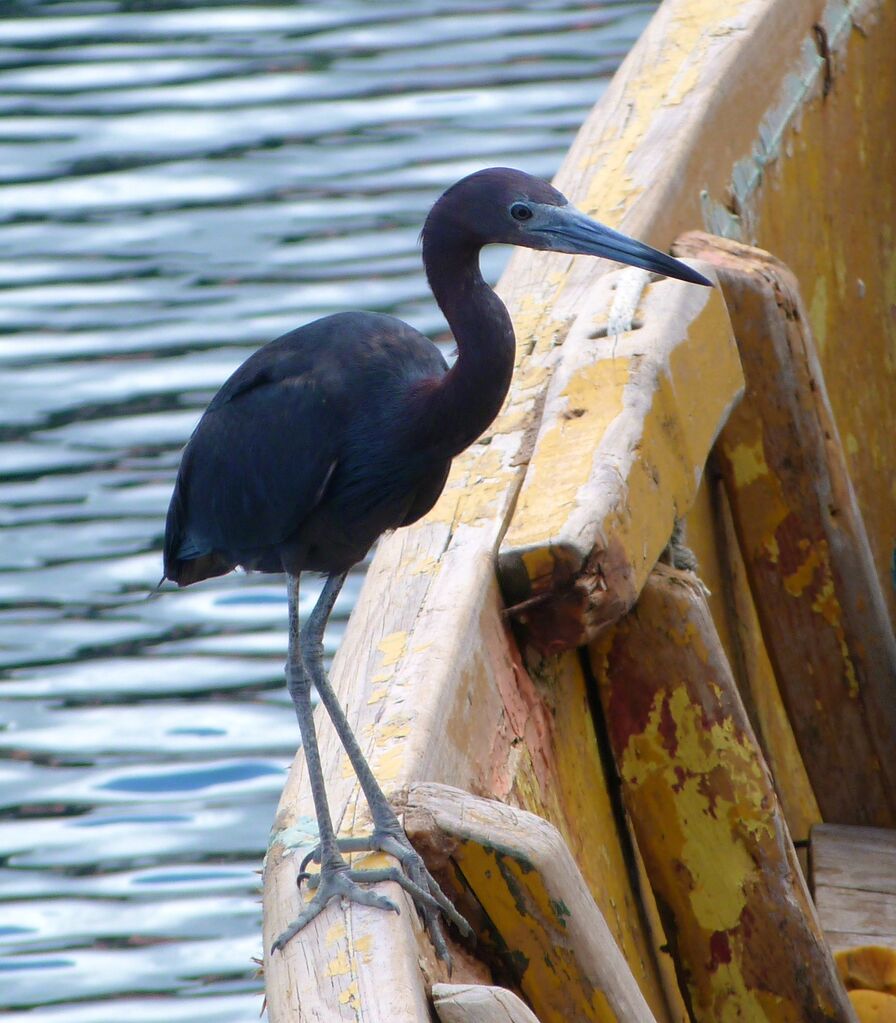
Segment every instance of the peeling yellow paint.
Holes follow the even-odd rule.
[[[670,1014],[667,1003],[674,1005],[679,1001],[677,983],[670,974],[666,994],[657,963],[669,964],[669,958],[656,951],[665,940],[657,916],[655,933],[644,927],[638,894],[629,875],[616,819],[589,704],[590,697],[578,651],[569,651],[544,663],[545,678],[536,684],[550,704],[553,740],[550,785],[540,787],[526,744],[520,744],[513,789],[515,803],[550,820],[559,828],[579,866],[595,900],[659,1023],[685,1019],[684,1007]],[[649,906],[653,901],[649,891],[640,893]]]
[[[825,276],[819,275],[815,279],[809,306],[809,313],[810,323],[820,352],[824,351],[826,339],[828,309],[827,280]]]
[[[604,359],[581,368],[569,382],[564,390],[568,413],[557,417],[537,440],[537,458],[530,462],[527,478],[505,538],[505,546],[521,548],[542,543],[561,529],[580,489],[591,477],[596,447],[607,428],[623,409],[623,394],[629,375],[629,359]]]
[[[736,732],[730,718],[707,727],[686,688],[680,687],[658,693],[643,731],[631,737],[620,768],[623,780],[638,787],[638,798],[653,808],[658,827],[662,827],[669,854],[669,882],[674,884],[675,863],[685,863],[692,882],[688,901],[697,920],[708,932],[734,929],[744,908],[746,886],[756,871],[756,852],[750,845],[774,839],[768,818],[765,779],[751,742]],[[706,792],[704,778],[722,768],[738,799],[725,798],[724,788],[713,790],[713,805]],[[663,725],[673,721],[677,746],[671,754]],[[737,834],[753,836],[750,844],[736,838]],[[719,826],[727,819],[729,827]]]
[[[589,183],[585,205],[586,210],[615,225],[650,182],[636,171],[639,147],[649,132],[651,123],[666,107],[679,105],[699,85],[707,67],[706,53],[714,37],[725,31],[725,24],[733,24],[740,9],[748,5],[748,0],[695,0],[687,5],[685,15],[670,22],[658,59],[629,74],[626,83],[627,110],[621,128],[618,120],[609,125],[604,135],[584,152],[579,169]]]
[[[338,1000],[341,1005],[349,1005],[354,1009],[358,1008],[359,995],[358,980],[352,981],[338,997]]]
[[[555,560],[551,548],[547,546],[539,546],[533,549],[522,551],[522,560],[529,578],[533,584],[533,589],[537,590],[542,582],[549,584],[555,568]]]
[[[327,965],[325,969],[326,976],[337,977],[344,976],[352,972],[352,965],[349,953],[346,949],[338,953]]]
[[[384,667],[396,663],[404,653],[407,644],[408,636],[407,631],[401,631],[392,633],[384,637],[377,646],[377,649],[381,651],[384,655],[381,664]]]
[[[847,454],[851,480],[859,503],[878,575],[891,615],[896,613],[896,593],[888,576],[896,525],[896,448],[892,441],[896,390],[896,248],[892,225],[896,222],[896,148],[890,128],[896,117],[896,92],[892,84],[892,40],[896,35],[896,6],[878,1],[870,5],[828,4],[826,9],[844,12],[843,35],[834,60],[836,103],[813,90],[799,109],[798,145],[789,157],[765,163],[761,185],[742,213],[756,226],[752,240],[786,263],[804,287],[828,396]],[[868,11],[870,30],[851,30],[847,9]],[[873,188],[856,188],[856,183],[874,180]],[[848,191],[850,202],[839,201]]]
[[[404,751],[401,745],[396,745],[389,748],[378,748],[375,752],[371,765],[377,778],[382,785],[387,787],[400,778],[404,763]]]
[[[543,591],[557,574],[565,577],[579,571],[594,546],[601,550],[612,547],[619,565],[609,585],[623,602],[631,602],[668,541],[675,517],[683,515],[694,500],[704,462],[724,416],[743,386],[743,377],[724,302],[718,293],[707,292],[701,304],[683,303],[681,293],[659,286],[646,289],[641,301],[643,353],[611,355],[589,362],[584,351],[569,358],[561,392],[549,397],[544,420],[514,512],[501,546],[501,564],[514,573],[521,562],[534,592]]]
[[[808,539],[802,538],[798,545],[802,551],[807,552],[804,560],[794,572],[789,575],[783,577],[783,584],[789,594],[794,597],[799,597],[815,581],[817,570],[823,565],[822,554],[817,547],[811,547]],[[823,566],[827,568],[826,559]]]
[[[571,1018],[598,1023],[620,1023],[605,997],[595,986],[589,986],[576,964],[573,952],[562,938],[565,927],[564,918],[550,898],[539,873],[511,857],[471,842],[462,842],[455,850],[454,859],[503,940],[526,965],[519,983],[542,1023],[564,1023]],[[564,913],[575,913],[575,906],[563,908]]]
[[[753,443],[741,443],[733,447],[725,446],[725,453],[732,466],[736,484],[740,489],[756,481],[768,477],[770,473],[765,457],[762,437],[758,436]]]

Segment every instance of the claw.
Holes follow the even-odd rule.
[[[456,910],[409,841],[396,820],[395,827],[376,828],[370,835],[336,838],[338,852],[384,852],[396,859],[403,869],[392,867],[353,870],[345,866],[332,876],[344,878],[338,884],[351,883],[353,894],[345,896],[352,901],[399,911],[392,901],[358,888],[357,884],[372,884],[384,881],[392,881],[400,885],[411,897],[421,914],[438,958],[451,965],[451,959],[440,918],[441,913],[453,923],[464,937],[472,935],[472,929],[464,917]],[[275,942],[274,948],[281,948],[340,892],[326,893],[332,884],[324,879],[325,871],[310,873],[306,868],[313,862],[320,862],[320,846],[307,853],[300,863],[297,884],[300,888],[304,881],[316,894],[303,912]]]
[[[362,887],[358,882],[364,880],[365,871],[351,871],[345,865],[335,868],[323,869],[318,876],[315,895],[296,919],[280,934],[271,947],[271,954],[278,950],[282,950],[293,937],[319,915],[334,898],[340,897],[356,903],[390,911],[400,914],[400,908],[389,898]]]

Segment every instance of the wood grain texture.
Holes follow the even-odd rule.
[[[408,833],[420,847],[449,844],[453,886],[459,900],[472,895],[481,909],[469,915],[480,920],[478,940],[483,955],[497,957],[527,997],[541,1023],[566,1023],[569,1019],[637,1023],[653,1023],[654,1017],[560,833],[543,819],[494,801],[476,798],[449,786],[415,785],[408,792],[403,806]]]
[[[812,829],[810,851],[811,883],[821,923],[834,950],[855,949],[860,946],[882,946],[896,950],[896,830],[824,824]],[[892,963],[892,973],[896,979],[896,962]]]
[[[743,392],[743,378],[725,307],[719,292],[665,279],[649,285],[644,271],[623,270],[602,277],[571,328],[547,389],[542,419],[519,498],[498,555],[503,594],[531,641],[547,652],[580,646],[632,606],[649,572],[667,544],[676,518],[684,515],[693,503],[707,458],[720,427]],[[634,288],[623,294],[635,274]]]
[[[821,822],[822,818],[787,712],[766,646],[737,539],[729,503],[721,479],[716,475],[713,481],[715,511],[726,572],[725,587],[729,603],[727,610],[734,653],[729,659],[747,712],[771,771],[777,795],[793,841],[803,843],[808,842],[811,826]]]
[[[896,588],[893,577],[893,557],[896,540],[896,321],[896,233],[888,227],[896,222],[896,135],[890,128],[896,120],[896,75],[892,60],[892,41],[896,36],[896,6],[886,0],[832,0],[817,14],[818,35],[806,38],[804,67],[774,105],[751,150],[738,155],[751,162],[758,185],[752,195],[741,195],[734,174],[726,189],[711,192],[711,202],[737,209],[738,239],[770,251],[787,264],[800,283],[849,472],[866,527],[875,569],[892,621],[896,623]],[[827,43],[828,60],[819,52],[821,39]]]
[[[622,781],[622,790],[693,1018],[706,1023],[731,1020],[808,1021],[853,1020],[853,1014],[819,927],[760,749],[751,730],[702,593],[690,575],[659,565],[643,590],[637,607],[589,648],[600,690],[609,736]]]
[[[862,944],[886,944],[892,947],[896,941],[896,895],[881,892],[839,888],[815,884],[815,900],[819,915],[826,933],[830,931],[865,935],[865,939]]]
[[[538,1019],[526,1005],[514,993],[503,988],[481,985],[435,984],[432,991],[434,1008],[441,1023],[539,1023]]]
[[[694,232],[677,241],[676,251],[704,258],[716,267],[737,337],[747,383],[745,399],[733,413],[719,438],[717,457],[766,644],[812,786],[825,821],[883,825],[896,823],[896,644],[827,393],[807,315],[795,279],[781,262],[761,250]]]
[[[896,830],[824,824],[812,828],[811,845],[812,884],[851,889],[869,890],[896,896]]]
[[[552,679],[568,670],[545,668],[543,690],[531,686],[500,615],[501,599],[494,581],[494,557],[518,494],[538,426],[546,386],[569,329],[591,293],[603,267],[588,258],[516,252],[499,287],[515,322],[519,358],[508,404],[486,437],[456,461],[444,497],[427,519],[381,543],[332,671],[332,680],[388,791],[419,779],[446,781],[477,792],[494,793],[547,813],[567,838],[603,817],[575,818],[575,770],[566,766],[566,795],[556,797],[546,755],[549,715],[534,716]],[[830,0],[667,0],[586,122],[554,182],[582,209],[661,248],[701,219],[709,198],[729,194],[734,160],[752,152],[759,124],[780,94]],[[403,894],[388,892],[405,907],[401,917],[333,905],[281,954],[265,957],[265,973],[270,1023],[301,1020],[415,1020],[428,1018],[427,984],[444,978]],[[298,911],[295,852],[313,842],[312,809],[300,752],[283,793],[265,865],[265,947]],[[321,722],[322,753],[333,808],[343,833],[364,829],[367,820],[343,755],[327,725]],[[667,1013],[633,908],[623,904],[617,911],[642,988],[658,1020]],[[634,891],[614,852],[582,864],[592,891]],[[455,979],[487,980],[457,952]],[[805,220],[789,186],[782,205]],[[884,131],[866,140],[868,146],[890,144]],[[609,828],[604,849],[619,848],[618,836]],[[581,773],[600,792],[605,780]],[[601,884],[601,870],[614,880]]]

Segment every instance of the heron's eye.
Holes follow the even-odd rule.
[[[530,207],[529,207],[523,203],[517,202],[510,207],[510,213],[513,218],[518,221],[526,221],[532,218],[533,212]]]

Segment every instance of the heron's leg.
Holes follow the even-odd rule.
[[[333,898],[344,897],[352,901],[398,912],[398,908],[390,899],[360,887],[339,851],[328,803],[314,724],[310,694],[311,680],[305,669],[300,644],[298,614],[299,576],[288,575],[289,623],[289,651],[286,669],[288,687],[298,719],[320,838],[320,854],[321,870],[316,892],[300,914],[275,941],[271,951],[282,949],[289,940],[320,913]]]
[[[302,631],[301,640],[305,665],[347,754],[369,806],[374,825],[373,834],[362,841],[354,838],[338,841],[339,846],[347,851],[366,849],[384,851],[399,860],[416,889],[421,889],[432,897],[428,900],[418,899],[413,890],[406,888],[421,910],[439,956],[446,960],[450,959],[437,914],[431,903],[433,899],[464,935],[471,932],[469,925],[447,898],[410,842],[373,773],[356,739],[336,694],[329,682],[323,663],[323,635],[325,626],[347,574],[343,573],[329,576],[314,609]],[[353,871],[352,876],[359,879],[363,872]],[[321,843],[320,856],[325,854]]]
[[[331,719],[368,803],[376,830],[403,831],[387,799],[366,760],[336,695],[329,682],[324,666],[323,638],[325,626],[348,573],[329,575],[318,601],[301,632],[301,646],[306,668]]]

